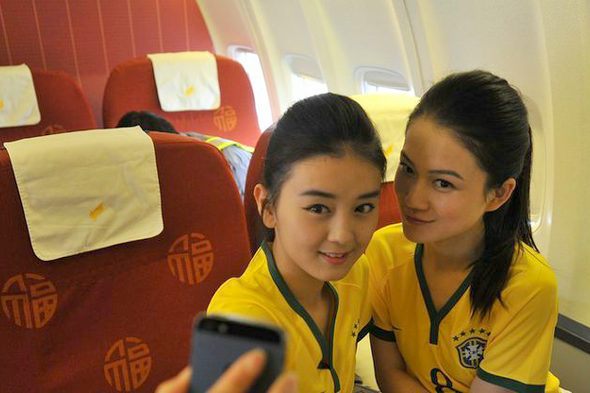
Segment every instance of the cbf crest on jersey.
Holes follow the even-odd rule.
[[[484,351],[488,341],[476,336],[472,336],[467,339],[460,344],[456,346],[460,362],[463,367],[477,369],[480,363],[483,358]]]

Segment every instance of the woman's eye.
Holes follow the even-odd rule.
[[[330,211],[329,210],[325,205],[324,205],[316,204],[305,208],[305,210],[315,214],[324,214]]]
[[[403,162],[400,162],[399,165],[398,170],[406,174],[411,174],[413,173],[413,169],[407,164]]]
[[[443,179],[438,179],[434,181],[436,187],[442,189],[450,189],[454,188],[454,185],[448,181],[447,181]]]
[[[359,206],[355,209],[356,212],[365,214],[370,212],[374,210],[375,209],[375,205],[371,203],[366,203]]]

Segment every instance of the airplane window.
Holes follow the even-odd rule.
[[[293,102],[305,98],[309,96],[328,92],[328,87],[324,80],[320,69],[315,60],[306,56],[298,55],[287,55],[285,59],[291,73],[291,98]]]
[[[244,68],[248,76],[253,89],[259,126],[262,131],[272,124],[272,115],[268,92],[262,68],[259,57],[254,51],[248,48],[239,46],[230,46],[228,50],[230,57],[239,62]]]
[[[292,94],[293,102],[313,95],[324,93],[328,91],[326,83],[322,80],[316,79],[312,77],[305,75],[294,74],[291,74]]]
[[[375,93],[404,94],[414,95],[414,91],[410,87],[404,77],[400,74],[393,71],[371,67],[359,67],[355,73],[355,78],[362,94]]]

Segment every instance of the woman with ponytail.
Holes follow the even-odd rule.
[[[557,318],[557,289],[554,274],[534,243],[529,220],[529,195],[532,147],[531,132],[525,106],[518,92],[503,79],[483,70],[450,75],[428,90],[410,116],[395,182],[402,215],[402,224],[387,227],[375,233],[367,251],[371,267],[371,283],[375,325],[371,337],[377,380],[382,392],[559,392],[559,382],[549,371],[554,329]]]

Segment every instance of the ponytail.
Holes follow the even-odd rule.
[[[534,241],[530,224],[530,205],[529,200],[532,159],[532,139],[525,156],[521,173],[516,179],[516,186],[509,200],[502,206],[494,212],[489,212],[484,216],[485,234],[485,243],[484,250],[480,258],[474,263],[470,295],[472,308],[472,314],[478,314],[482,317],[488,315],[496,299],[502,302],[501,293],[508,280],[513,258],[523,252],[522,243],[527,244],[535,250],[539,251]],[[529,138],[532,136],[529,126]]]

